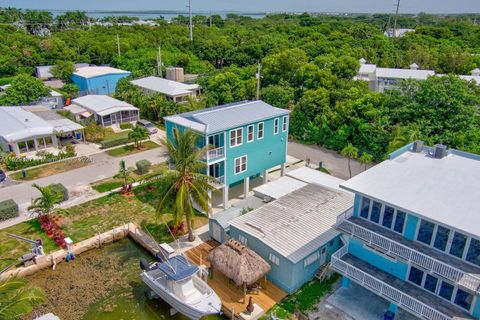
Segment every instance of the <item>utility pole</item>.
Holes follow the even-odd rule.
[[[393,37],[396,37],[397,33],[397,24],[399,9],[400,4],[400,0],[397,0],[396,10],[395,15],[394,24],[393,33]]]
[[[209,26],[212,27],[212,12],[210,12],[209,22]]]
[[[162,68],[162,61],[161,52],[161,48],[159,45],[158,49],[157,58],[157,72],[159,77],[163,77]]]
[[[117,34],[117,47],[118,55],[120,58],[121,54],[120,43],[119,34]]]
[[[259,100],[260,98],[260,90],[261,72],[261,65],[259,61],[258,63],[256,76],[257,80],[256,96],[256,100]]]
[[[189,14],[189,33],[190,41],[193,41],[193,32],[192,13],[191,4],[191,0],[189,0],[188,4]]]

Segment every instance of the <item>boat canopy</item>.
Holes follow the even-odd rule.
[[[166,274],[169,280],[179,281],[189,277],[193,275],[198,271],[198,267],[194,265],[190,264],[184,256],[174,256],[167,261],[160,264],[158,266],[159,269]]]

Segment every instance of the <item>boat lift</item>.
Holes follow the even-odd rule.
[[[20,261],[26,266],[28,266],[34,264],[37,257],[44,256],[45,254],[43,248],[43,241],[40,239],[33,240],[26,238],[13,234],[8,234],[6,235],[17,240],[29,243],[33,245],[31,253],[26,254],[19,258]]]

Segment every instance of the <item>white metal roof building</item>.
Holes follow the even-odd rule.
[[[149,93],[159,93],[164,95],[174,101],[179,102],[185,101],[185,97],[195,97],[199,94],[200,86],[196,84],[187,84],[158,77],[151,76],[131,81],[129,81],[133,84],[141,88],[144,92]]]
[[[480,218],[478,214],[478,204],[480,197],[479,183],[480,179],[480,156],[460,152],[452,149],[445,158],[440,159],[434,158],[426,152],[419,152],[407,151],[390,160],[386,160],[364,172],[343,183],[341,187],[347,190],[382,201],[414,214],[428,219],[469,233],[475,236],[480,236]]]
[[[134,122],[139,120],[139,109],[128,103],[105,95],[87,95],[82,97],[72,100],[72,107],[66,109],[71,111],[83,113],[87,111],[94,115],[99,124],[101,124],[105,126],[115,124],[119,124],[123,122]]]
[[[340,188],[340,184],[344,182],[344,180],[322,172],[318,170],[313,169],[306,167],[302,167],[291,171],[287,172],[286,176],[302,181],[306,183],[314,183],[320,185],[326,186],[327,187],[345,192],[345,189]]]
[[[256,122],[275,117],[289,114],[289,110],[278,108],[270,105],[260,100],[256,101],[244,101],[208,108],[201,110],[165,117],[165,121],[169,121],[202,133],[214,133],[241,126],[249,123]]]
[[[285,176],[278,179],[259,186],[253,189],[254,195],[259,198],[264,200],[265,202],[269,202],[277,199],[303,187],[307,185],[307,183],[301,181],[287,176]]]
[[[8,142],[15,142],[37,136],[52,134],[52,126],[46,121],[34,114],[25,110],[21,107],[0,107],[0,119],[2,119],[2,124],[0,127],[0,136]]]

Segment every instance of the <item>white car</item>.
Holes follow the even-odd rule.
[[[143,127],[148,130],[149,134],[154,134],[158,132],[158,130],[155,126],[154,124],[149,121],[145,120],[138,120],[137,122],[137,126]]]

